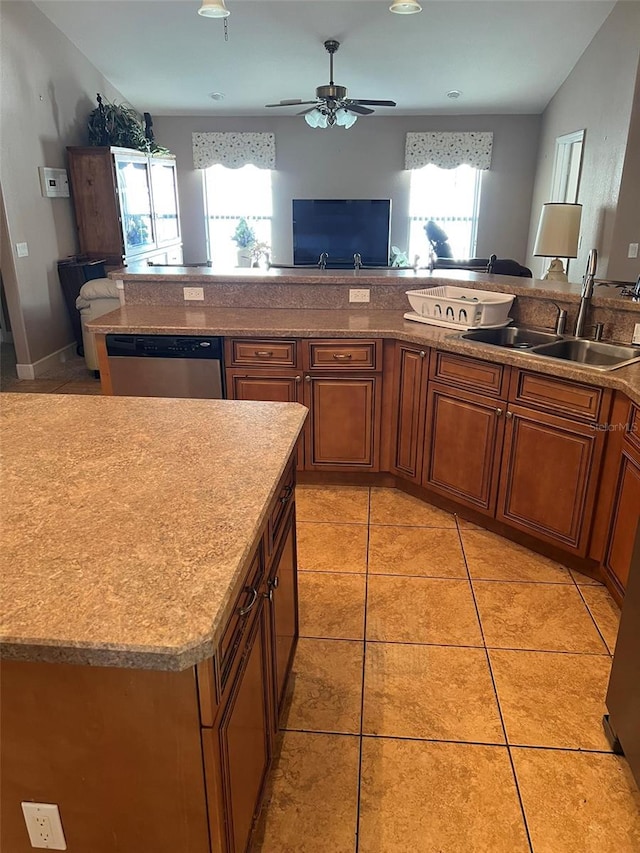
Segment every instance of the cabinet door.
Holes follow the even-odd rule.
[[[331,468],[335,470],[352,470],[367,469],[371,471],[379,471],[380,382],[377,376],[360,378],[345,376],[317,377],[306,375],[305,380],[305,403],[310,409],[306,446],[306,467],[313,469]]]
[[[286,684],[298,636],[298,603],[296,545],[294,520],[296,512],[290,512],[273,565],[268,582],[268,595],[271,608],[274,667],[275,672],[274,683],[275,690],[276,728],[282,706]]]
[[[237,676],[218,729],[219,749],[222,768],[222,787],[225,806],[227,843],[228,853],[246,853],[255,816],[258,812],[264,783],[271,757],[272,723],[270,717],[270,692],[267,631],[268,627],[267,613],[259,597],[260,607],[247,642],[243,663]]]
[[[494,513],[503,432],[505,404],[500,401],[430,383],[428,398],[423,476],[423,485],[435,491],[488,514]]]
[[[425,408],[428,368],[428,350],[417,349],[398,344],[396,350],[397,362],[394,380],[395,390],[393,407],[392,438],[392,471],[406,479],[419,483],[422,469]]]
[[[246,370],[227,370],[227,395],[229,399],[278,402],[298,402],[302,378],[300,374],[267,375],[258,373],[248,374]]]
[[[513,406],[509,406],[502,465],[500,487],[496,517],[502,521],[581,556],[585,556],[602,453],[604,433],[587,424],[581,424],[547,414]]]
[[[125,246],[126,257],[134,256],[154,248],[156,244],[154,227],[151,188],[151,181],[149,161],[146,155],[115,155],[115,164],[121,214],[121,224]]]
[[[156,242],[159,247],[180,240],[180,230],[178,214],[178,205],[176,167],[175,161],[151,158],[151,180],[153,208]]]
[[[636,454],[624,449],[621,459],[618,482],[611,521],[610,535],[605,562],[606,567],[622,590],[626,589],[635,539],[635,534],[640,518],[640,455],[635,459]]]

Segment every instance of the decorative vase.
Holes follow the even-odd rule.
[[[237,251],[237,267],[250,268],[252,264],[252,254],[250,248],[239,248]]]

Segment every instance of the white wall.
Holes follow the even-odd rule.
[[[292,258],[292,228],[291,199],[299,197],[322,198],[392,198],[392,243],[404,249],[408,244],[409,171],[404,170],[405,132],[429,130],[493,130],[494,142],[492,169],[483,175],[477,251],[478,256],[486,256],[492,253],[524,261],[526,250],[538,140],[540,116],[516,115],[390,117],[377,115],[360,119],[349,131],[342,128],[313,129],[308,127],[302,117],[256,117],[252,118],[172,117],[162,116],[154,119],[154,132],[159,143],[168,147],[177,157],[185,260],[197,261],[206,257],[204,214],[201,172],[193,168],[191,133],[195,131],[273,131],[276,136],[276,169],[274,181],[273,261],[290,264]]]
[[[533,245],[539,216],[543,203],[549,200],[555,151],[556,137],[585,128],[582,171],[578,200],[583,206],[581,233],[582,243],[578,258],[569,265],[569,279],[578,282],[583,275],[589,249],[597,247],[599,254],[598,277],[608,277],[610,263],[612,271],[621,258],[611,256],[612,240],[631,118],[634,88],[640,55],[640,2],[618,2],[611,13],[545,111],[543,116],[529,236],[529,265],[537,275],[547,262],[532,257]],[[638,196],[637,184],[634,190],[628,190]]]
[[[75,225],[71,199],[43,199],[40,191],[38,166],[66,167],[66,145],[86,144],[85,124],[89,113],[95,106],[95,96],[98,91],[111,100],[123,101],[121,96],[30,0],[0,2],[0,82],[2,94],[0,113],[2,156],[0,166],[0,181],[6,214],[9,246],[4,245],[2,267],[12,274],[4,276],[18,362],[28,365],[66,346],[73,338],[57,273],[56,261],[78,251]],[[16,242],[28,242],[29,257],[18,259],[15,250]]]

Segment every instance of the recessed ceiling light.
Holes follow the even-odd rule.
[[[456,99],[460,97],[462,93],[461,91],[454,89],[447,92],[446,96],[451,99]]]
[[[213,92],[208,96],[212,99],[216,101],[220,101],[224,99],[225,97],[224,93],[218,92]]]

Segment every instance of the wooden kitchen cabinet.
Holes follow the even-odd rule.
[[[611,516],[609,535],[604,565],[619,592],[623,592],[626,588],[635,539],[635,533],[640,521],[640,450],[636,449],[633,440],[626,439],[623,444]]]
[[[273,561],[267,582],[267,593],[271,622],[271,635],[273,643],[274,689],[274,721],[276,729],[282,709],[287,681],[296,647],[298,635],[298,589],[297,585],[295,512],[289,511]]]
[[[427,422],[424,452],[423,486],[489,515],[494,515],[503,438],[506,402],[474,394],[432,382],[428,390]]]
[[[310,412],[305,429],[305,470],[379,471],[380,453],[382,370],[382,340],[323,339],[303,341],[304,401]]]
[[[241,400],[283,402],[301,402],[302,395],[301,391],[302,375],[298,373],[275,372],[271,371],[265,373],[249,372],[245,369],[227,369],[226,373],[227,385],[227,395],[228,399]]]
[[[508,408],[496,518],[530,534],[581,556],[586,555],[603,447],[603,433],[586,424],[510,404]]]
[[[426,402],[429,360],[429,350],[396,342],[395,353],[396,365],[393,379],[394,385],[391,408],[391,469],[393,473],[415,483],[420,483],[422,468]]]
[[[150,261],[154,263],[181,263],[182,255],[175,159],[117,147],[67,147],[71,189],[74,204],[80,251],[89,258],[105,258],[108,265],[117,266],[133,261]]]

